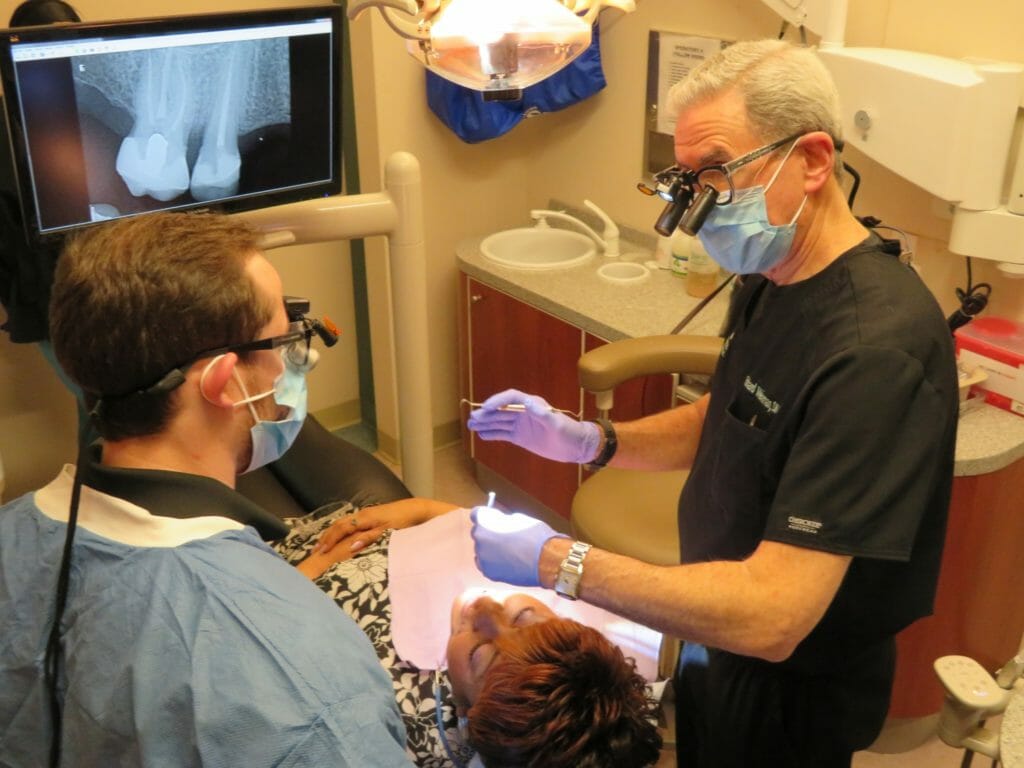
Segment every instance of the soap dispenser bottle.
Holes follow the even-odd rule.
[[[657,242],[655,250],[655,260],[658,268],[668,270],[672,268],[672,259],[671,238],[667,236],[659,236]]]
[[[673,275],[681,278],[685,278],[687,274],[692,238],[681,231],[677,229],[672,235],[670,240],[671,260],[671,268]]]

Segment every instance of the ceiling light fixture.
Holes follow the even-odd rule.
[[[485,99],[519,98],[522,89],[543,80],[567,65],[590,45],[592,24],[603,7],[610,6],[628,13],[636,7],[633,0],[471,0],[354,0],[348,6],[348,15],[352,20],[369,7],[376,7],[390,27],[405,39],[408,52],[439,75],[458,84],[484,93]]]

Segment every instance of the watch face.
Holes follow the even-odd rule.
[[[573,600],[577,600],[578,580],[572,582],[560,575],[555,584],[555,590],[557,594],[568,599]]]
[[[591,547],[581,542],[575,542],[570,549],[569,553],[560,565],[555,584],[555,590],[559,595],[574,600],[578,598],[579,586],[583,572],[583,559]]]

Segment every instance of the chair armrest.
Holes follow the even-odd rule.
[[[584,354],[578,360],[578,376],[581,387],[590,392],[603,392],[611,390],[622,383],[638,376],[662,373],[682,373],[709,374],[713,373],[721,352],[723,340],[715,336],[681,335],[664,335],[622,340],[603,345]]]

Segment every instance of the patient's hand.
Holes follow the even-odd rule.
[[[308,577],[315,578],[332,564],[346,560],[368,545],[378,540],[385,530],[412,527],[458,507],[454,505],[430,499],[413,498],[364,508],[338,520],[322,533],[319,541],[309,556],[296,567]]]
[[[297,570],[311,579],[316,579],[333,564],[349,559],[355,554],[346,541],[341,541],[334,547],[321,553],[315,550],[296,566]]]

